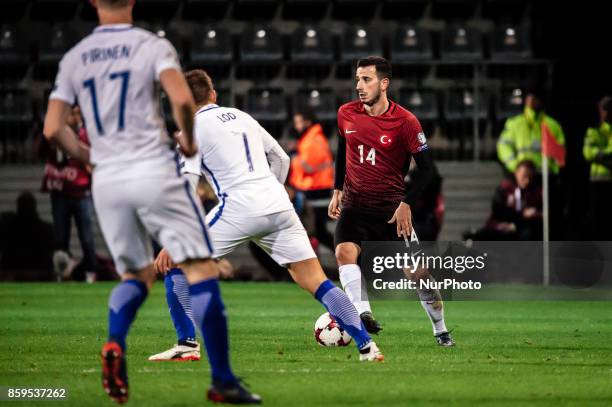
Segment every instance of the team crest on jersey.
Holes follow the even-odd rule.
[[[419,132],[417,136],[419,143],[423,145],[426,144],[426,138],[423,132]]]
[[[380,140],[380,143],[384,145],[388,145],[391,144],[392,140],[388,135],[382,135],[379,140]]]

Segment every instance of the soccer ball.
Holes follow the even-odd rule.
[[[346,346],[350,343],[352,339],[350,335],[342,329],[336,320],[328,313],[324,313],[319,317],[315,323],[314,332],[315,339],[320,345],[329,347]]]

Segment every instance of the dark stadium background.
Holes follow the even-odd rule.
[[[444,78],[441,86],[436,85],[434,112],[421,118],[427,130],[439,126],[448,139],[461,141],[447,150],[434,150],[439,162],[470,162],[475,159],[471,143],[473,131],[472,111],[454,105],[452,91],[457,87],[470,90],[473,85],[473,66],[480,65],[488,70],[480,77],[493,79],[485,85],[487,101],[478,123],[481,139],[488,124],[494,143],[509,112],[500,107],[510,89],[535,83],[547,89],[547,112],[561,123],[565,132],[568,158],[564,174],[568,213],[564,222],[564,238],[570,240],[589,239],[582,227],[588,203],[589,168],[582,156],[582,144],[586,128],[596,120],[595,105],[600,97],[612,91],[609,69],[608,15],[602,1],[558,2],[550,0],[343,0],[327,1],[305,0],[136,0],[135,23],[151,29],[163,31],[180,51],[185,68],[204,67],[212,74],[220,93],[221,103],[232,104],[254,114],[278,138],[285,132],[293,111],[300,105],[298,89],[326,89],[332,101],[320,115],[332,140],[335,136],[335,107],[354,96],[352,74],[355,57],[367,54],[367,50],[345,46],[343,39],[355,34],[344,30],[362,26],[368,28],[368,35],[381,36],[383,53],[394,64],[395,82],[403,81],[401,88],[423,87],[422,79],[433,66],[438,68],[434,78]],[[12,210],[19,185],[8,181],[14,173],[41,163],[32,147],[40,133],[46,98],[53,81],[58,60],[66,49],[95,25],[95,13],[86,0],[3,0],[0,4],[1,43],[0,50],[0,142],[4,152],[0,158],[0,167],[5,173],[1,211]],[[433,57],[416,62],[409,55],[402,59],[395,52],[395,28],[406,24],[421,25],[430,21]],[[291,33],[310,25],[330,34],[330,47],[321,51],[331,53],[331,61],[296,62]],[[481,56],[453,57],[444,48],[444,28],[475,22],[477,27],[476,34],[482,41]],[[524,35],[527,56],[492,55],[496,29],[506,25],[517,28],[519,35]],[[249,63],[245,45],[255,33],[252,28],[280,27],[280,48],[268,55],[255,55]],[[212,28],[229,30],[228,44],[219,47],[227,53],[198,55],[194,42]],[[272,87],[272,108],[262,107],[255,89]],[[496,160],[495,149],[486,150],[482,142],[479,163],[490,166]],[[391,96],[402,104],[408,97],[392,85]],[[7,36],[20,34],[14,49]],[[279,115],[275,103],[286,112]],[[78,247],[77,238],[73,235],[73,247]]]

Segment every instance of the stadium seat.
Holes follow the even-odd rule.
[[[259,25],[245,30],[240,39],[240,55],[241,61],[248,62],[280,62],[283,58],[281,37],[276,29],[270,26],[265,26]]]
[[[496,118],[498,121],[507,119],[508,118],[520,114],[523,110],[524,97],[523,90],[517,86],[515,87],[504,87],[499,93],[495,103],[496,109]]]
[[[383,5],[382,16],[385,19],[401,20],[406,19],[418,19],[423,16],[425,10],[429,3],[428,0],[386,0]]]
[[[331,89],[311,89],[301,89],[295,94],[293,102],[293,109],[294,113],[303,109],[307,108],[314,112],[319,120],[330,122],[336,120],[337,104],[335,99],[335,95]]]
[[[233,44],[230,36],[224,28],[208,26],[209,27],[198,27],[195,31],[191,39],[190,56],[191,63],[195,65],[226,63],[231,63],[233,56]]]
[[[348,27],[341,38],[340,57],[341,62],[350,63],[355,63],[357,59],[370,55],[382,55],[382,48],[380,39],[375,30],[371,30],[364,26],[358,25]]]
[[[182,17],[187,20],[206,21],[217,21],[220,19],[224,18],[231,2],[230,0],[184,0],[184,4],[183,8]]]
[[[32,3],[32,7],[30,13],[30,19],[48,22],[53,21],[53,22],[70,20],[75,14],[80,0],[34,0]],[[90,7],[87,3],[86,6]]]
[[[375,12],[379,1],[373,0],[335,0],[333,4],[332,13],[332,18],[346,21],[350,21],[354,20],[359,21],[363,21],[364,16],[372,16]]]
[[[474,97],[474,93],[472,88],[462,87],[448,89],[445,95],[445,118],[450,121],[457,120],[472,119],[474,116],[474,109],[476,101]],[[486,92],[481,88],[479,92],[478,109],[478,119],[484,119],[487,117],[488,107],[488,98]]]
[[[167,21],[171,19],[175,15],[181,0],[139,0],[135,2],[134,13],[134,18],[137,20],[153,20],[151,19]]]
[[[289,20],[312,21],[316,21],[322,19],[326,15],[330,2],[327,0],[285,0],[285,3],[283,7],[283,18]]]
[[[15,25],[5,24],[0,27],[0,71],[2,74],[3,80],[18,77],[22,77],[27,69],[30,58],[30,53],[29,44],[22,30]]]
[[[391,57],[394,63],[398,63],[418,61],[429,60],[433,58],[433,53],[431,35],[428,31],[414,25],[411,24],[398,27],[395,32],[393,41],[391,45]]]
[[[334,60],[334,52],[333,41],[331,33],[323,27],[319,27],[312,25],[302,25],[290,36],[290,56],[291,62],[288,66],[287,75],[288,78],[315,78],[322,79],[326,78],[331,70]]]
[[[452,60],[476,60],[482,58],[482,39],[479,31],[463,24],[452,24],[444,29],[442,35],[442,42],[441,53],[443,59]]]
[[[1,21],[12,22],[20,20],[24,16],[27,9],[29,5],[29,1],[19,0],[2,0],[0,3],[0,11]]]
[[[419,120],[435,120],[439,118],[437,93],[433,89],[421,88],[402,88],[400,91],[399,103],[414,114]]]
[[[28,156],[31,146],[28,147],[26,141],[32,127],[33,115],[32,103],[28,91],[24,89],[5,89],[0,91],[0,162],[12,161],[23,162]]]
[[[53,24],[55,25],[43,27],[40,33],[40,37],[38,59],[39,64],[46,66],[56,66],[67,51],[79,41],[79,33],[69,24]]]
[[[29,123],[33,117],[32,102],[26,89],[6,89],[4,90],[0,90],[0,122],[9,123]]]
[[[467,19],[475,15],[476,10],[479,0],[433,0],[432,16],[439,19],[445,19],[458,18]]]
[[[252,89],[247,92],[245,111],[253,116],[257,120],[273,122],[283,121],[287,119],[287,107],[283,91],[282,89]]]
[[[333,44],[331,35],[327,30],[311,26],[301,26],[291,35],[291,61],[298,62],[313,64],[324,63],[329,63],[333,62]]]
[[[514,21],[520,21],[525,16],[528,0],[484,0],[482,10],[483,17],[488,18],[492,18],[496,20],[504,20],[511,19]]]
[[[282,2],[275,0],[235,0],[236,3],[233,9],[233,17],[237,19],[248,21],[267,21],[273,19],[277,9]]]
[[[504,59],[527,58],[531,57],[531,50],[527,26],[519,26],[512,24],[496,24],[491,40],[491,54],[493,59]]]

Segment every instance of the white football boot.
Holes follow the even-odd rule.
[[[170,349],[155,355],[149,357],[148,361],[153,361],[157,362],[162,361],[200,361],[200,345],[195,341],[196,346],[194,347],[185,345],[177,344]]]
[[[377,346],[374,341],[372,341],[362,349],[359,350],[360,354],[360,361],[373,361],[384,362],[384,356],[380,350]]]

